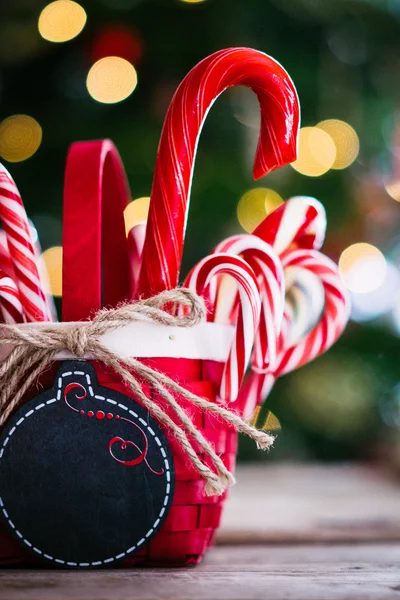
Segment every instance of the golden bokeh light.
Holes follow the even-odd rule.
[[[206,0],[181,0],[181,2],[186,3],[190,3],[195,4],[204,2]]]
[[[62,296],[62,246],[54,246],[43,252],[41,256],[42,268],[47,270],[47,279],[49,287],[49,292],[54,296]],[[45,277],[43,281],[47,281]]]
[[[150,201],[150,197],[141,197],[130,202],[127,206],[124,211],[124,215],[126,231],[127,235],[131,228],[138,224],[147,220],[149,209]]]
[[[373,245],[366,243],[355,243],[344,250],[341,255],[339,261],[339,269],[341,277],[348,288],[355,293],[369,293],[379,288],[383,283],[386,277],[387,269],[387,263],[385,258],[381,251]]]
[[[395,200],[399,202],[400,202],[400,180],[399,180],[391,182],[385,185],[385,189],[389,196]]]
[[[71,0],[56,0],[45,7],[42,11],[39,17],[38,26],[39,32],[44,39],[52,42],[59,43],[68,41],[76,37],[83,29],[86,23],[87,17],[85,10],[80,4]]]
[[[254,188],[245,193],[240,199],[237,208],[237,217],[240,224],[245,231],[252,233],[256,227],[260,224],[267,215],[283,203],[283,199],[278,193],[271,189],[267,188]]]
[[[359,153],[360,144],[358,136],[355,130],[347,123],[343,121],[334,119],[328,119],[317,124],[317,127],[328,133],[334,142],[336,149],[336,158],[331,168],[339,170],[344,169],[351,165],[356,159]]]
[[[31,157],[38,149],[42,140],[42,129],[38,122],[33,118],[27,115],[22,115],[13,115],[3,120],[0,124],[0,156],[4,159],[10,162],[18,162],[23,161]]]
[[[108,104],[120,102],[128,97],[134,90],[137,84],[137,74],[135,69],[131,63],[123,58],[114,56],[110,56],[99,60],[93,65],[89,71],[86,82],[88,91],[92,98],[99,102]]]
[[[304,175],[314,177],[320,176],[326,173],[333,165],[336,159],[336,146],[331,136],[320,128],[314,127],[304,127],[300,129],[298,141],[298,159],[290,164],[295,170]]]

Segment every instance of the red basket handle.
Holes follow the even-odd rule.
[[[63,321],[73,321],[87,319],[90,314],[104,306],[115,305],[129,296],[130,281],[127,242],[124,222],[123,211],[130,199],[129,187],[123,165],[117,149],[109,139],[100,141],[76,142],[69,148],[65,175],[63,221],[63,286],[62,315]]]

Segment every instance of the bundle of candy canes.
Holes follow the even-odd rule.
[[[327,350],[341,334],[349,318],[349,299],[335,264],[319,251],[325,237],[326,219],[322,205],[313,198],[294,197],[269,214],[252,234],[236,235],[223,241],[191,270],[183,285],[204,298],[208,311],[208,321],[228,323],[236,330],[225,365],[205,364],[205,373],[220,384],[219,401],[231,404],[247,418],[265,400],[277,377],[305,364]],[[251,49],[234,48],[220,51],[202,61],[185,78],[173,98],[165,120],[157,156],[148,221],[132,228],[128,235],[132,298],[150,296],[178,285],[195,157],[199,136],[207,113],[216,98],[227,88],[238,85],[247,86],[257,94],[261,111],[261,128],[253,176],[257,178],[296,159],[296,143],[299,124],[299,103],[293,83],[281,65],[265,54]],[[39,251],[18,190],[11,176],[4,167],[0,167],[0,211],[3,227],[0,237],[0,311],[5,323],[54,320],[54,308],[46,290],[38,260]]]

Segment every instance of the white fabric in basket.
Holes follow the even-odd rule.
[[[140,322],[134,322],[120,328],[106,333],[99,338],[106,346],[124,356],[141,358],[150,357],[163,357],[211,360],[222,362],[226,362],[234,337],[234,327],[213,323],[203,323],[189,328],[169,327],[152,323]],[[56,359],[61,360],[73,358],[69,352],[61,352],[57,354]],[[0,359],[8,354],[11,348],[2,346],[0,350]],[[53,323],[59,327],[71,327],[75,323]],[[46,326],[46,323],[35,323],[36,327]],[[85,359],[91,359],[91,355],[86,355]]]

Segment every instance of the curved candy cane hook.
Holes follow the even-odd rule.
[[[261,110],[261,127],[254,167],[254,177],[258,179],[270,171],[293,161],[296,157],[296,143],[299,124],[299,102],[293,82],[280,64],[262,52],[244,48],[232,48],[217,52],[201,62],[191,70],[179,87],[172,101],[166,117],[158,150],[151,197],[150,209],[137,295],[151,295],[166,289],[172,289],[177,285],[181,261],[195,156],[200,133],[209,110],[216,98],[227,88],[238,85],[247,86],[257,94]]]
[[[224,274],[231,275],[237,283],[240,297],[239,312],[237,320],[235,337],[222,376],[220,391],[220,399],[224,402],[231,402],[236,400],[251,354],[254,339],[259,323],[261,306],[260,291],[256,275],[251,267],[240,257],[224,253],[217,253],[208,256],[201,260],[191,271],[185,281],[184,286],[205,297],[206,305],[210,306],[210,286],[215,278]]]

